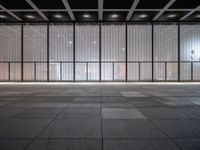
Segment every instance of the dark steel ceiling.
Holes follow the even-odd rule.
[[[11,21],[52,21],[50,22],[59,21],[200,21],[200,0],[0,0],[0,22]]]

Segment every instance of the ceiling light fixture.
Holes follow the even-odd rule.
[[[145,18],[149,15],[143,14],[142,14],[138,17],[143,18]]]
[[[88,14],[84,14],[83,17],[85,18],[89,18],[92,17]]]
[[[5,15],[0,15],[0,18],[4,19],[7,18]]]
[[[199,14],[195,16],[197,17],[195,18],[200,18],[200,14]]]
[[[171,14],[166,17],[170,18],[173,18],[177,16],[176,14]]]
[[[112,18],[116,18],[120,16],[117,14],[112,14],[111,16]]]
[[[25,17],[29,19],[34,19],[36,17],[32,15],[26,15]]]
[[[54,17],[57,18],[62,18],[63,16],[59,14],[55,14]]]

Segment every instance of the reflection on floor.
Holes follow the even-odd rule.
[[[0,150],[200,150],[200,84],[121,84],[97,84],[0,84]]]

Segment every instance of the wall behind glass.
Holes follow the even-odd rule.
[[[101,48],[102,68],[102,72],[101,77],[102,75],[102,80],[125,80],[125,56],[126,52],[125,45],[125,24],[123,23],[113,23],[111,24],[107,23],[103,23],[101,29],[102,33],[101,38],[101,44],[102,42]],[[111,63],[113,62],[117,62],[118,61],[124,61],[119,63]],[[104,62],[106,61],[112,61],[112,62]]]
[[[21,39],[21,25],[13,24],[9,25],[0,25],[0,80],[9,80],[9,77],[11,81],[20,80],[21,80]],[[2,63],[2,61],[19,61],[15,63],[10,63],[10,67],[8,63]],[[10,78],[9,75],[9,71],[8,69],[10,68]]]
[[[152,68],[152,61],[151,63],[152,57],[152,38],[151,40],[152,34],[152,29],[151,25],[142,25],[132,24],[128,24],[127,29],[127,41],[128,47],[127,51],[128,55],[128,80],[132,81],[137,80],[135,81],[144,80],[151,80],[152,78],[152,71],[151,66]]]
[[[181,25],[180,26],[180,60],[183,61],[190,61],[188,62],[182,62],[180,66],[180,74],[181,80],[191,80],[191,69],[192,65],[191,61],[200,61],[200,25],[194,24],[185,24]],[[194,63],[193,64],[193,71],[194,69],[193,75],[193,79],[196,80],[200,80],[200,75],[198,70],[200,70],[200,63],[196,62]]]
[[[47,61],[47,25],[32,25],[26,24],[28,25],[24,25],[24,57],[24,61],[27,63],[24,63],[24,80],[35,80],[39,81],[43,80],[47,80],[47,63],[41,61]],[[33,75],[37,74],[36,75],[36,76]]]
[[[73,80],[73,35],[73,25],[71,24],[51,24],[49,27],[49,53],[50,57],[49,59],[50,63],[49,68],[49,76],[50,80]],[[65,61],[65,63],[61,63],[61,61]]]
[[[154,25],[154,69],[154,80],[178,80],[178,63],[173,61],[178,61],[178,25],[165,25],[161,24],[163,25]],[[164,61],[171,61],[171,62],[164,63],[166,62]]]
[[[80,63],[76,63],[76,80],[99,80],[99,24],[97,23],[77,23],[75,27],[75,61]]]

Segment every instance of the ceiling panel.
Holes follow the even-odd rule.
[[[127,9],[131,8],[132,5],[134,0],[104,0],[104,8],[107,9]]]
[[[10,9],[32,9],[32,7],[24,0],[0,0],[0,4],[4,6],[5,8]]]
[[[137,6],[136,8],[139,9],[161,9],[165,7],[165,5],[170,1],[168,0],[140,0],[140,1]]]
[[[69,4],[72,9],[98,9],[98,0],[68,0]]]
[[[176,0],[172,5],[170,8],[177,9],[181,9],[181,8],[183,9],[186,8],[184,9],[189,8],[195,8],[200,5],[200,0]]]
[[[38,8],[43,9],[64,9],[65,8],[61,0],[32,0],[32,1]]]

